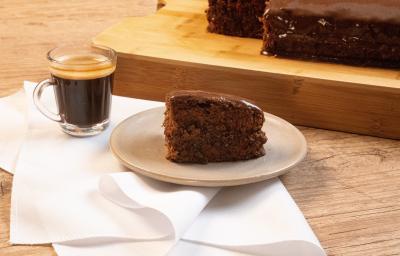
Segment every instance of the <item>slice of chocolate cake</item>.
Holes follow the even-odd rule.
[[[209,0],[209,7],[207,11],[207,18],[209,23],[208,28],[209,32],[235,36],[257,38],[262,38],[263,32],[262,21],[262,17],[265,10],[265,0]]]
[[[166,95],[166,107],[164,124],[165,144],[167,148],[167,159],[177,162],[186,163],[201,163],[244,160],[260,157],[264,155],[265,151],[263,146],[267,140],[265,133],[261,130],[264,122],[264,115],[262,110],[248,100],[236,96],[198,91],[176,91]]]
[[[400,0],[270,0],[267,4],[264,20],[264,45],[263,50],[266,54],[299,58],[325,60],[360,65],[374,65],[390,67],[400,67]]]

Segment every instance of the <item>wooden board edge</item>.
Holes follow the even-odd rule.
[[[163,100],[165,93],[171,90],[180,89],[197,89],[236,94],[255,100],[258,104],[268,112],[280,116],[297,125],[376,136],[385,138],[400,139],[400,89],[388,87],[380,87],[310,78],[301,77],[253,71],[247,71],[243,72],[230,68],[208,65],[202,65],[170,60],[166,61],[156,58],[119,54],[118,67],[116,73],[116,82],[115,93],[119,95],[152,100]]]

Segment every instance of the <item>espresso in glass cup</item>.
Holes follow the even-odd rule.
[[[71,135],[80,137],[96,135],[104,130],[109,124],[114,73],[116,66],[116,53],[111,49],[106,47],[78,46],[65,46],[56,48],[48,52],[47,56],[49,64],[51,79],[44,80],[37,85],[34,92],[34,102],[40,112],[52,120],[59,122],[61,127],[64,132]],[[45,88],[51,86],[53,86],[58,110],[57,114],[50,111],[41,101],[41,96]]]

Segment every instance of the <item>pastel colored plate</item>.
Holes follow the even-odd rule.
[[[268,137],[268,141],[265,145],[266,155],[257,159],[244,161],[201,164],[180,164],[169,161],[165,158],[166,152],[162,125],[164,117],[165,107],[160,107],[138,113],[121,122],[113,131],[110,140],[111,151],[123,165],[135,172],[162,181],[185,185],[214,187],[221,186],[232,186],[252,183],[274,178],[287,172],[298,163],[303,160],[307,152],[307,146],[305,138],[298,129],[286,121],[271,114],[265,113],[266,121],[263,128]]]

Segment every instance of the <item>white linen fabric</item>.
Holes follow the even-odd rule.
[[[52,243],[59,256],[80,255],[188,255],[293,255],[322,256],[326,254],[298,208],[279,179],[243,186],[223,189],[219,192],[219,188],[201,188],[182,186],[159,182],[128,172],[113,158],[108,146],[108,140],[112,127],[130,115],[152,107],[159,107],[162,103],[113,96],[111,128],[97,136],[89,138],[75,138],[62,133],[57,124],[46,119],[33,107],[30,99],[33,85],[26,82],[27,106],[29,114],[29,129],[16,166],[13,188],[11,216],[11,242],[27,244]],[[24,138],[24,112],[11,103],[6,104],[4,99],[0,99],[0,117],[5,116],[4,111],[9,112],[9,120],[18,115],[19,121],[10,121],[9,129],[13,129],[13,123],[21,128],[19,132],[15,131],[14,138]],[[12,172],[22,140],[6,140],[4,135],[11,132],[0,130],[0,149],[7,145],[13,145],[13,155],[10,151],[7,157],[0,157],[0,167]],[[19,98],[18,103],[24,94],[10,96]]]
[[[20,148],[25,138],[27,131],[26,103],[24,91],[21,90],[14,94],[6,97],[0,98],[0,118],[1,122],[0,129],[0,167],[7,171],[12,173],[15,169],[15,166]]]

